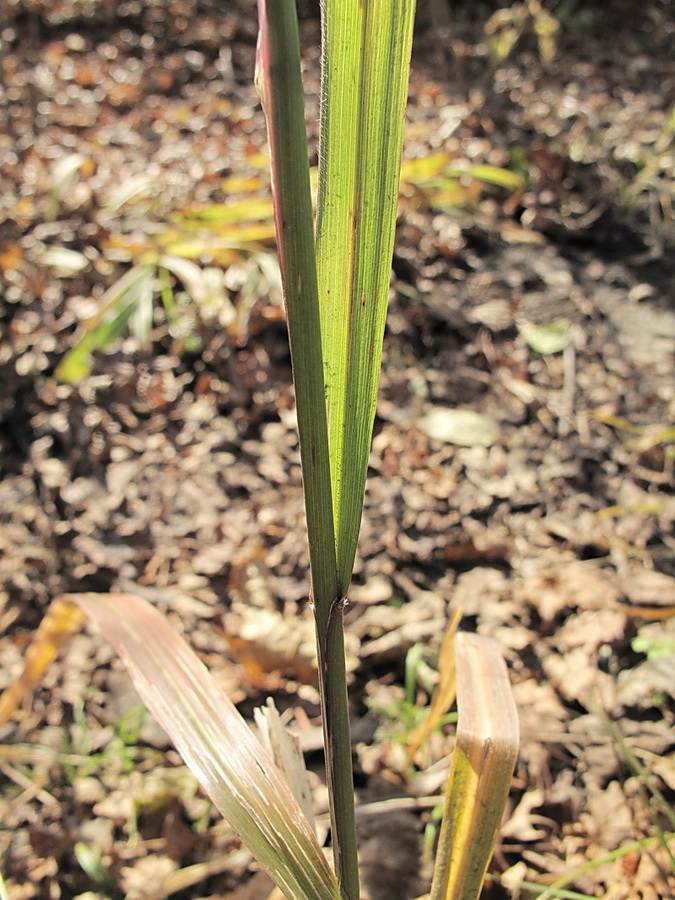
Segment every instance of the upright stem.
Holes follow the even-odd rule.
[[[318,650],[321,693],[333,843],[338,881],[346,900],[358,900],[359,890],[350,738],[342,623],[343,601],[338,581],[319,305],[304,106],[295,0],[259,0],[260,39],[258,47],[257,80],[267,121],[270,149],[277,240],[287,316],[296,398]]]
[[[343,620],[344,599],[335,599],[331,605],[325,623],[319,615],[317,607],[316,627],[319,667],[319,680],[322,709],[327,778],[335,864],[339,882],[348,900],[359,900],[359,884],[350,726],[346,675]]]

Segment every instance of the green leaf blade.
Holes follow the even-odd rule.
[[[144,340],[150,327],[156,269],[155,265],[142,263],[131,268],[106,291],[101,298],[98,312],[83,324],[81,336],[76,344],[62,359],[55,372],[57,379],[67,383],[77,383],[91,374],[91,356],[97,350],[105,350],[123,335],[130,321],[139,310],[143,310],[143,317],[137,319],[137,339]]]
[[[414,13],[414,0],[326,0],[324,10],[323,95],[317,215],[317,257],[338,575],[341,593],[346,593],[350,581],[358,537],[379,378],[394,237],[403,128]]]
[[[362,60],[364,9],[359,0],[325,0],[322,18],[322,91],[316,233],[316,243],[327,416],[328,420],[334,521],[336,540],[340,541],[340,506],[344,480],[343,456],[346,409],[346,386],[350,362],[348,349],[350,321],[349,304],[354,288],[357,245],[355,239],[358,212],[357,175],[359,155],[359,104]],[[339,591],[344,594],[347,587],[342,576]]]
[[[256,79],[266,118],[270,145],[272,181],[277,242],[287,316],[296,398],[312,578],[312,588],[318,622],[325,628],[332,602],[338,597],[329,448],[325,401],[324,377],[313,221],[298,32],[294,0],[259,0],[259,36]]]

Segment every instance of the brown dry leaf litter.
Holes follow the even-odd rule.
[[[482,30],[491,7],[453,8],[449,35],[420,32],[412,74],[405,157],[444,152],[458,167],[481,164],[527,171],[527,185],[515,194],[462,178],[449,194],[406,187],[401,205],[383,377],[357,571],[347,616],[359,802],[387,801],[361,814],[364,876],[372,896],[409,898],[424,890],[430,867],[418,854],[418,838],[445,777],[452,730],[433,735],[412,773],[406,764],[403,673],[406,654],[415,643],[437,645],[452,609],[463,607],[464,627],[495,636],[507,657],[522,721],[524,742],[493,871],[513,887],[486,886],[486,898],[523,897],[516,884],[574,876],[568,886],[596,897],[665,900],[675,894],[670,864],[656,843],[575,875],[575,870],[668,825],[594,710],[601,707],[670,804],[673,800],[675,541],[673,449],[675,315],[672,306],[672,136],[665,123],[673,97],[672,24],[666,4],[654,0],[640,8],[618,3],[609,29],[601,6],[569,12],[554,61],[543,67],[529,36],[503,64],[490,63]],[[250,5],[126,0],[113,4],[19,0],[1,10],[0,390],[0,688],[18,675],[27,643],[51,597],[78,590],[140,590],[172,618],[246,712],[269,691],[294,714],[313,776],[317,814],[328,809],[321,779],[301,488],[288,355],[278,294],[265,262],[270,238],[234,256],[210,230],[198,231],[197,263],[218,271],[229,304],[225,318],[180,296],[178,326],[157,310],[147,347],[126,338],[111,355],[96,357],[93,378],[72,388],[50,376],[103,291],[150,248],[175,249],[195,208],[241,196],[266,198],[263,125],[252,81],[256,21]],[[109,649],[87,631],[74,639],[17,720],[0,734],[0,857],[12,900],[80,896],[93,887],[74,858],[77,841],[97,849],[115,881],[131,898],[181,888],[176,897],[264,896],[270,885],[256,876],[227,825],[216,818],[152,721],[137,722],[133,692]],[[489,446],[462,447],[425,435],[418,422],[435,408],[471,410],[497,425],[499,437]],[[527,344],[533,328],[567,319],[569,340],[560,353],[540,355]],[[316,21],[304,21],[310,109],[318,86]]]

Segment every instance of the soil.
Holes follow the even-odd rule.
[[[454,168],[492,166],[487,181],[465,176],[443,184],[411,174],[403,182],[383,369],[360,547],[346,619],[363,878],[369,897],[408,898],[427,892],[430,866],[422,848],[447,774],[454,728],[446,724],[408,762],[405,747],[428,699],[440,637],[454,610],[462,609],[462,628],[495,638],[507,662],[521,719],[522,747],[484,898],[536,898],[557,879],[573,896],[657,900],[675,897],[675,870],[660,834],[672,832],[675,785],[674,277],[673,18],[670,3],[560,4],[555,53],[549,60],[530,19],[505,59],[490,53],[485,28],[495,4],[424,5],[416,34],[404,159],[446,154]],[[0,10],[0,285],[0,689],[17,679],[27,645],[52,599],[66,591],[131,591],[152,600],[187,637],[246,716],[269,695],[293,716],[305,750],[320,827],[326,832],[302,496],[289,356],[269,228],[244,234],[254,216],[246,206],[232,232],[194,225],[194,212],[237,197],[245,204],[268,197],[264,125],[252,82],[256,32],[255,10],[248,2],[14,0]],[[142,710],[118,661],[96,633],[86,630],[71,641],[13,720],[0,730],[0,860],[10,900],[96,897],[252,898],[268,896],[271,885],[204,797],[156,724]],[[104,295],[131,267],[154,264],[157,252],[190,258],[207,277],[160,267],[156,274],[176,303],[169,316],[156,295],[145,340],[128,333],[94,355],[91,374],[68,384],[55,375]],[[319,25],[309,4],[302,19],[311,142],[315,148]],[[448,418],[432,437],[425,416],[436,408],[470,410],[484,417],[469,447],[453,442]],[[492,183],[503,170],[524,176],[518,190]],[[417,652],[421,661],[411,690],[405,667]],[[94,871],[96,861],[110,874],[108,888]]]

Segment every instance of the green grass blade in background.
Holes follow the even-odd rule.
[[[277,243],[287,315],[295,388],[313,589],[317,620],[325,633],[332,603],[338,595],[325,400],[312,206],[297,21],[294,0],[259,0],[259,34],[256,80],[266,118],[270,148]]]
[[[325,0],[323,12],[322,91],[317,230],[317,258],[338,574],[340,592],[347,593],[356,550],[379,379],[395,227],[402,139],[414,15],[414,0]]]
[[[55,372],[57,379],[74,384],[91,374],[93,352],[99,349],[105,349],[124,334],[130,320],[139,309],[143,309],[145,313],[144,318],[147,324],[148,310],[151,319],[156,265],[152,262],[136,265],[129,270],[108,289],[99,300],[99,311],[81,326],[81,336],[75,345],[60,362]],[[148,333],[139,336],[143,341]]]

